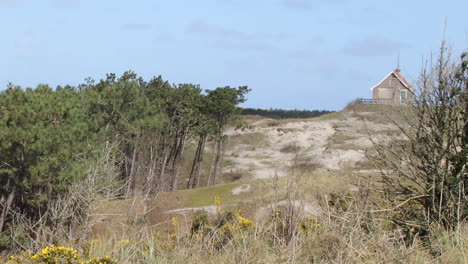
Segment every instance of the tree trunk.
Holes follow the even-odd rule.
[[[182,166],[183,162],[183,154],[184,152],[187,135],[188,129],[185,129],[183,133],[180,137],[179,144],[178,142],[178,147],[174,160],[175,169],[174,169],[171,181],[170,191],[175,191],[177,188],[178,181],[180,168]]]
[[[149,166],[148,172],[146,172],[146,177],[143,190],[144,194],[147,195],[153,192],[155,187],[155,176],[158,163],[158,156],[157,158],[158,151],[157,147],[159,144],[160,138],[160,134],[158,138],[157,136],[153,141],[153,142],[149,148],[149,162],[148,166]]]
[[[15,190],[14,190],[12,191],[11,191],[6,199],[2,196],[1,203],[4,203],[0,217],[0,234],[2,233],[5,222],[12,203],[15,196]]]
[[[187,185],[187,189],[194,188],[195,188],[199,186],[199,182],[202,164],[203,163],[203,159],[204,147],[207,135],[204,133],[205,134],[200,134],[200,137],[198,143],[196,152],[192,166],[191,171]]]
[[[132,155],[132,157],[128,165],[129,166],[128,171],[128,178],[127,180],[128,182],[126,194],[125,194],[127,198],[132,196],[132,195],[134,192],[135,179],[134,178],[134,168],[136,157],[137,152],[137,148],[136,144],[133,148]],[[127,157],[125,157],[126,162],[127,161]]]
[[[211,181],[210,180],[209,185],[213,185],[217,183],[218,181],[217,177],[218,178],[220,163],[222,158],[221,155],[223,147],[223,140],[220,134],[217,138],[216,141],[216,148],[214,152],[214,166],[212,167],[213,173],[212,171],[212,176],[210,177]]]
[[[219,141],[217,140],[216,139],[214,147],[211,161],[210,165],[210,169],[207,182],[207,186],[211,186],[213,181],[213,179],[215,172],[215,166],[217,155],[218,150],[219,146]]]
[[[225,140],[223,139],[221,139],[219,143],[218,151],[216,159],[215,167],[215,171],[213,179],[213,185],[218,184],[220,180],[222,173],[223,162],[224,156],[225,144]]]
[[[203,137],[202,144],[200,149],[199,160],[196,170],[195,175],[195,188],[198,188],[199,186],[201,174],[203,167],[203,163],[205,144],[207,135],[205,134]]]
[[[157,182],[159,192],[160,191],[164,189],[165,181],[165,172],[169,155],[169,150],[166,146],[163,151],[163,157],[161,161],[161,168]]]

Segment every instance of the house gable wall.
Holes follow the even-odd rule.
[[[392,73],[387,76],[382,82],[373,88],[373,100],[379,102],[377,101],[382,101],[382,103],[400,103],[400,93],[402,90],[407,91],[407,101],[412,101],[412,91],[405,87],[405,85]]]

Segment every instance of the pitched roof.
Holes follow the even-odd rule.
[[[393,72],[397,77],[405,86],[406,87],[409,89],[413,89],[413,88],[409,82],[402,76],[399,70],[394,70]]]
[[[406,88],[413,92],[414,92],[414,88],[412,86],[401,74],[399,69],[397,69],[392,71],[384,77],[381,81],[371,88],[371,90],[378,86],[391,75],[393,74]]]

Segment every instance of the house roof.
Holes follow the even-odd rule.
[[[391,75],[393,75],[408,89],[413,92],[414,92],[414,88],[412,86],[401,74],[399,69],[395,69],[385,76],[381,81],[371,88],[371,90],[378,86]]]

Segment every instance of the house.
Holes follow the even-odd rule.
[[[412,86],[401,74],[399,69],[395,69],[389,73],[386,77],[373,87],[371,89],[373,93],[373,98],[372,103],[377,104],[407,104],[412,102],[415,90]]]

